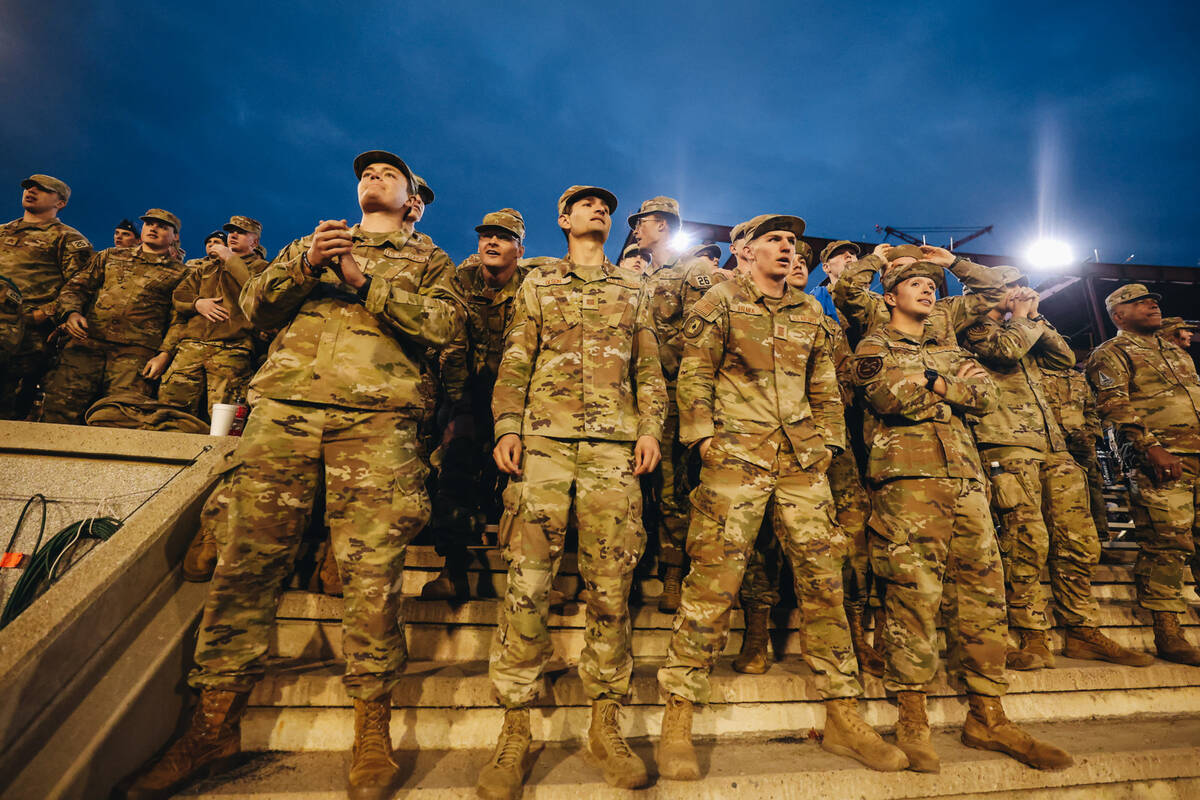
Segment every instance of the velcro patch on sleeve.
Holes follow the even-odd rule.
[[[855,374],[857,379],[864,381],[873,377],[881,371],[883,364],[883,359],[878,356],[866,356],[857,360],[855,367]]]

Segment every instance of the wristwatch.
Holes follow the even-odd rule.
[[[926,368],[924,371],[924,375],[926,379],[925,388],[932,392],[935,382],[941,377],[939,372],[931,368]]]

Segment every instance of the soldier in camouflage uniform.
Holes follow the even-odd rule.
[[[113,247],[136,247],[140,242],[139,232],[132,221],[128,219],[124,219],[114,228],[113,241]]]
[[[1087,476],[1089,499],[1089,510],[1101,542],[1107,541],[1110,537],[1105,499],[1103,495],[1104,481],[1097,451],[1097,444],[1103,437],[1094,394],[1079,363],[1069,369],[1058,369],[1039,360],[1039,364],[1044,380],[1043,389],[1055,418],[1066,437],[1068,450]]]
[[[618,266],[640,274],[646,273],[653,262],[653,253],[649,250],[634,242],[626,247],[622,253]]]
[[[465,598],[469,593],[466,576],[469,558],[466,545],[479,542],[483,524],[499,519],[502,482],[493,459],[492,392],[503,351],[504,333],[513,318],[517,291],[529,269],[523,262],[525,227],[521,213],[508,207],[485,215],[476,229],[479,251],[459,265],[455,277],[461,295],[467,300],[466,336],[443,351],[440,364],[450,407],[450,423],[445,436],[431,528],[437,534],[437,552],[446,559],[441,573],[422,588],[421,596],[426,599]]]
[[[999,542],[1004,564],[1009,627],[1021,645],[1007,653],[1007,667],[1026,671],[1054,666],[1047,635],[1052,623],[1047,612],[1048,599],[1041,583],[1042,570],[1049,566],[1052,591],[1060,620],[1067,626],[1064,655],[1070,658],[1096,659],[1133,666],[1152,665],[1153,657],[1124,648],[1100,632],[1096,625],[1098,608],[1092,595],[1091,576],[1100,556],[1100,542],[1091,516],[1086,474],[1069,451],[1067,438],[1050,406],[1047,370],[1069,370],[1076,360],[1070,346],[1037,309],[1038,295],[1029,288],[1013,288],[1008,292],[1005,309],[1012,314],[1006,322],[1001,309],[995,309],[965,331],[964,343],[979,359],[999,391],[999,404],[974,422],[974,434],[984,463],[990,464],[991,505],[999,526]],[[1020,276],[1014,269],[1009,286]]]
[[[212,240],[213,255],[203,259],[188,272],[172,294],[174,317],[162,347],[174,356],[159,386],[159,402],[177,407],[206,420],[215,403],[237,403],[243,401],[252,371],[253,331],[238,304],[242,287],[249,278],[265,269],[267,263],[253,252],[262,231],[261,222],[235,214],[224,227],[229,236],[229,245]]]
[[[23,216],[0,227],[0,279],[4,279],[4,312],[0,319],[0,342],[5,342],[0,359],[0,419],[25,419],[32,410],[37,389],[52,360],[53,351],[46,341],[53,331],[58,310],[57,301],[64,284],[87,265],[92,255],[91,245],[78,231],[58,220],[57,215],[70,199],[70,188],[61,180],[45,175],[34,175],[21,182]]]
[[[1163,324],[1158,335],[1179,347],[1186,352],[1188,352],[1196,331],[1200,329],[1200,325],[1194,322],[1188,321],[1180,317],[1169,317],[1163,319]]]
[[[847,266],[857,260],[861,252],[857,245],[847,240],[836,240],[827,244],[821,253],[821,261],[825,277],[819,285],[810,290],[810,294],[820,302],[826,314],[841,323],[832,295],[832,291],[839,281]]]
[[[143,216],[142,243],[134,248],[111,248],[97,253],[85,268],[69,280],[58,299],[58,318],[70,336],[55,368],[47,375],[41,421],[69,424],[80,423],[87,408],[102,395],[130,392],[153,400],[155,393],[152,382],[162,375],[170,359],[169,344],[163,343],[172,314],[171,294],[187,272],[185,266],[170,254],[179,232],[179,218],[164,209],[151,209]]]
[[[971,708],[961,737],[968,746],[997,750],[1037,768],[1064,768],[1072,762],[1066,752],[1033,739],[1006,719],[999,698],[1008,690],[1004,671],[1007,634],[1003,569],[992,526],[979,454],[963,416],[988,414],[997,407],[997,390],[986,372],[952,342],[942,341],[934,321],[936,289],[944,287],[943,265],[917,260],[890,270],[883,277],[884,301],[891,310],[890,324],[866,335],[855,352],[854,379],[868,412],[864,432],[869,449],[867,476],[871,486],[870,551],[875,573],[886,583],[885,688],[898,694],[900,713],[896,737],[915,771],[938,772],[941,764],[931,743],[924,694],[938,666],[936,618],[940,607],[947,631],[950,673],[965,683]]]
[[[1105,424],[1113,426],[1124,450],[1130,452],[1134,463],[1129,471],[1135,521],[1139,523],[1140,552],[1134,570],[1139,604],[1153,613],[1157,654],[1163,659],[1200,666],[1200,650],[1189,643],[1180,630],[1179,616],[1188,608],[1183,596],[1184,568],[1196,551],[1200,530],[1200,383],[1193,360],[1177,346],[1157,335],[1163,322],[1157,294],[1149,292],[1143,284],[1121,286],[1104,300],[1119,334],[1095,348],[1087,364],[1087,376],[1097,395],[1098,413]]]
[[[750,271],[720,284],[695,304],[683,330],[685,344],[678,384],[681,441],[699,449],[702,463],[699,486],[691,493],[692,517],[686,540],[691,564],[659,682],[667,701],[657,759],[662,777],[695,781],[700,772],[691,740],[692,705],[710,700],[709,673],[727,641],[732,604],[769,503],[773,502],[772,523],[792,566],[806,643],[805,658],[815,673],[827,716],[822,747],[881,770],[903,770],[908,761],[862,720],[855,700],[862,692],[843,605],[840,571],[846,543],[834,520],[834,505],[825,473],[832,456],[845,448],[844,412],[820,304],[785,281],[795,265],[795,245],[805,226],[802,219],[785,215],[763,215],[748,224],[738,260]]]
[[[355,737],[348,777],[351,798],[385,798],[397,776],[389,731],[391,693],[405,665],[407,651],[402,627],[400,587],[406,545],[428,520],[429,504],[424,485],[427,468],[416,427],[433,412],[434,368],[422,354],[459,336],[464,314],[452,282],[453,263],[430,243],[414,242],[403,215],[417,186],[404,160],[386,151],[367,151],[353,162],[363,221],[349,228],[343,220],[322,220],[313,233],[287,245],[264,271],[248,279],[241,294],[241,308],[252,325],[280,329],[267,361],[249,386],[252,411],[237,451],[232,477],[230,518],[200,627],[190,684],[202,692],[189,730],[133,786],[145,796],[174,790],[200,771],[219,768],[239,750],[239,723],[250,690],[261,675],[281,583],[289,572],[320,478],[324,473],[326,510],[344,586],[343,646],[346,658],[345,687],[355,706]]]
[[[599,762],[609,783],[629,789],[644,786],[648,779],[644,764],[626,745],[620,729],[620,701],[628,693],[633,665],[628,600],[633,573],[645,544],[638,476],[652,472],[660,457],[659,441],[666,407],[665,384],[657,361],[658,343],[640,276],[610,264],[603,252],[617,198],[599,187],[571,186],[558,199],[558,223],[567,237],[568,257],[531,271],[520,286],[493,393],[496,466],[512,477],[504,492],[505,511],[500,524],[500,542],[509,565],[506,592],[490,658],[490,677],[506,713],[495,754],[481,773],[477,789],[484,798],[514,798],[520,796],[530,741],[529,707],[537,695],[551,647],[547,626],[550,587],[561,561],[568,520],[573,508],[578,522],[579,570],[587,589],[585,645],[577,669],[592,705],[589,751]]]
[[[678,202],[668,197],[656,197],[644,202],[638,212],[627,218],[640,247],[651,250],[653,257],[646,279],[651,295],[651,309],[660,344],[660,359],[667,386],[669,408],[663,432],[664,455],[660,469],[645,481],[650,502],[657,503],[657,513],[648,515],[658,523],[659,559],[664,585],[658,608],[665,613],[673,613],[678,607],[685,557],[684,548],[689,516],[687,497],[687,451],[678,440],[678,411],[675,405],[675,381],[682,349],[682,327],[685,316],[692,306],[716,281],[715,271],[705,262],[697,259],[687,263],[671,250],[670,239],[680,229],[681,221]]]

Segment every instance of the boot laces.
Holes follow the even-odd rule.
[[[663,725],[662,738],[684,738],[690,733],[690,711],[681,703],[669,703],[682,709],[680,713],[674,714],[668,713],[664,715]]]
[[[502,734],[502,743],[497,752],[495,762],[499,767],[510,767],[516,764],[524,749],[524,737],[519,725],[510,722],[505,724]]]
[[[384,733],[390,713],[390,707],[384,703],[365,703],[363,709],[362,732],[360,753],[376,752],[386,757],[389,755],[389,743]]]
[[[602,732],[608,748],[616,755],[624,758],[632,755],[627,743],[620,733],[620,706],[614,703],[603,709],[602,714],[603,727]]]

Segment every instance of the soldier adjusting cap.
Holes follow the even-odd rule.
[[[911,257],[920,260],[925,259],[925,254],[918,246],[910,244],[906,244],[891,247],[886,254],[886,261],[891,262],[904,257]]]
[[[1119,305],[1134,302],[1148,297],[1161,301],[1161,294],[1150,292],[1145,285],[1138,283],[1132,283],[1121,287],[1109,294],[1105,299],[1105,305],[1110,314]]]
[[[519,240],[523,240],[525,235],[525,227],[522,215],[517,210],[510,208],[505,208],[485,214],[480,225],[475,227],[475,231],[481,234],[491,230],[503,230],[513,235]]]
[[[151,208],[139,218],[144,222],[151,220],[162,222],[171,225],[177,233],[181,230],[181,224],[179,219],[175,214],[160,208]]]
[[[35,174],[22,181],[20,185],[22,189],[27,189],[35,185],[47,191],[51,191],[59,194],[65,202],[69,200],[71,192],[70,188],[64,181],[48,175],[42,174]]]
[[[932,262],[920,260],[888,270],[880,279],[885,292],[889,292],[902,281],[916,277],[927,277],[932,279],[935,283],[939,292],[945,293],[945,272],[942,266]]]
[[[262,231],[262,224],[256,220],[245,216],[235,215],[223,226],[223,230],[230,232],[234,231],[238,231],[260,235]]]
[[[364,170],[370,165],[376,163],[385,163],[396,167],[408,177],[410,193],[417,192],[419,188],[414,173],[400,157],[387,151],[377,150],[372,150],[361,153],[354,159],[353,166],[356,179],[360,179]]]
[[[826,263],[830,257],[843,250],[852,250],[856,256],[861,254],[860,247],[849,240],[836,240],[828,243],[821,252],[820,257],[820,263]]]
[[[667,217],[669,225],[673,230],[677,230],[681,224],[681,219],[678,201],[672,198],[664,196],[658,196],[643,202],[638,212],[628,216],[628,222],[631,229],[635,228],[641,218],[651,214],[660,214]]]
[[[574,185],[565,190],[559,198],[557,206],[559,215],[565,214],[573,202],[581,198],[591,196],[600,198],[607,206],[610,214],[614,213],[617,207],[617,198],[613,193],[600,187],[590,186]]]

